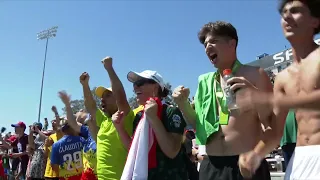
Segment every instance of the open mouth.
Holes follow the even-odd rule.
[[[211,63],[216,64],[217,60],[217,54],[215,53],[210,53],[209,56],[209,60],[210,58]]]
[[[287,25],[284,27],[288,30],[292,29],[293,27],[289,25]]]
[[[290,30],[296,27],[296,24],[294,23],[289,23],[291,24],[287,23],[285,25],[285,29],[288,30]]]

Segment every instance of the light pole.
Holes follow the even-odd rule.
[[[44,30],[40,32],[37,34],[37,38],[38,40],[42,40],[46,39],[46,44],[44,60],[43,65],[42,79],[41,84],[40,98],[39,107],[38,118],[38,122],[40,122],[41,109],[42,105],[42,99],[43,89],[44,79],[46,63],[47,50],[48,46],[48,40],[51,38],[55,37],[57,32],[58,26],[55,26],[49,29],[45,30]]]

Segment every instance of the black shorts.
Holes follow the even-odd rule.
[[[25,176],[28,166],[29,161],[27,160],[29,159],[24,159],[20,161],[20,170],[23,175],[24,176]]]
[[[13,160],[12,158],[12,162],[11,169],[12,171],[16,171],[18,169],[20,161],[19,158],[14,158]]]
[[[238,163],[239,156],[206,156],[200,165],[199,178],[201,180],[244,180],[244,179],[241,175],[239,168]],[[260,166],[257,170],[255,174],[252,178],[252,180],[271,180],[270,173],[267,161],[263,159]]]

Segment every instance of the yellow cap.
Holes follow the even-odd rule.
[[[95,89],[95,94],[100,98],[102,98],[104,92],[107,90],[111,92],[112,92],[111,86],[110,88],[107,88],[100,86]]]

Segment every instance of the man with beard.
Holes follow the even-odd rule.
[[[84,96],[86,109],[95,120],[99,130],[97,134],[97,172],[99,180],[116,180],[120,179],[126,161],[127,151],[122,144],[119,136],[111,118],[113,114],[119,110],[124,112],[125,118],[125,129],[128,134],[132,135],[134,113],[127,102],[125,91],[121,82],[114,70],[112,64],[112,57],[107,57],[102,60],[104,67],[108,73],[111,82],[112,88],[98,87],[95,92],[97,96],[101,99],[101,109],[97,107],[96,103],[91,93],[89,85],[89,74],[85,72],[80,76],[80,81],[83,87]]]
[[[194,98],[195,102],[195,111],[188,101],[190,91],[187,87],[180,86],[175,89],[173,95],[174,99],[183,113],[186,121],[196,129],[197,144],[202,145],[206,145],[206,152],[208,156],[202,161],[199,172],[200,180],[215,179],[233,180],[238,179],[243,179],[238,166],[239,155],[253,150],[260,140],[273,133],[273,126],[271,126],[269,117],[274,117],[271,111],[264,111],[263,107],[259,107],[258,110],[240,108],[237,110],[228,110],[223,89],[230,87],[231,91],[236,92],[236,98],[246,95],[250,89],[256,89],[260,91],[272,92],[272,85],[269,78],[263,69],[241,64],[237,59],[236,50],[238,42],[237,30],[229,23],[221,21],[211,22],[203,26],[198,35],[200,42],[204,45],[205,51],[211,63],[218,69],[217,72],[211,72],[200,76],[197,92]],[[267,162],[264,160],[253,178],[261,180],[270,179],[270,175]],[[226,82],[223,78],[223,71],[226,69],[231,69],[234,76]]]
[[[281,22],[282,28],[285,36],[292,46],[294,61],[290,66],[278,74],[275,81],[274,90],[275,95],[252,91],[253,96],[249,99],[243,100],[243,104],[254,106],[259,105],[274,108],[276,112],[282,112],[294,108],[298,127],[297,139],[295,151],[287,168],[285,179],[319,179],[320,175],[319,155],[320,145],[320,93],[319,89],[320,85],[320,48],[314,41],[314,37],[320,30],[320,0],[281,0],[279,11],[282,17]],[[275,144],[280,141],[281,136],[270,136],[268,140],[258,148],[256,150],[254,155],[249,157],[245,157],[243,162],[240,164],[244,169],[254,172],[259,163],[259,158],[270,152],[276,146]],[[279,129],[283,129],[284,122],[278,121]]]

